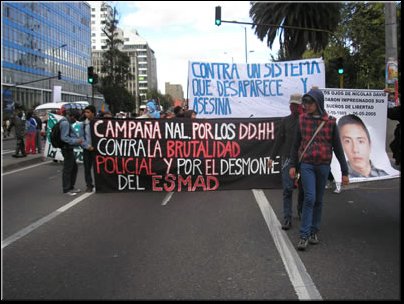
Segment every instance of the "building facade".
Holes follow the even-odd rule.
[[[130,59],[130,71],[131,75],[128,80],[126,89],[133,95],[136,102],[134,111],[139,112],[139,107],[141,103],[145,101],[148,91],[157,90],[157,77],[156,60],[154,52],[149,46],[146,40],[139,36],[137,32],[128,33],[124,33],[122,29],[117,28],[118,38],[125,43],[118,48],[123,52],[127,54]],[[102,76],[101,70],[102,62],[102,54],[106,48],[107,36],[104,31],[109,22],[113,21],[114,15],[113,9],[106,1],[91,1],[91,33],[92,65],[94,66],[95,72]]]
[[[184,99],[184,94],[183,90],[182,85],[178,84],[171,84],[168,82],[166,82],[165,85],[165,94],[171,95],[174,99],[183,101]]]
[[[15,102],[22,105],[27,109],[39,104],[54,101],[52,92],[57,87],[61,91],[62,101],[87,100],[91,97],[91,87],[87,82],[87,68],[91,62],[91,8],[87,2],[2,2],[2,91],[12,92],[12,96]],[[61,79],[57,79],[59,70],[61,74]]]

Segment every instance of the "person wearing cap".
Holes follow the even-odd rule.
[[[319,242],[317,234],[320,228],[324,192],[330,169],[330,165],[333,153],[334,152],[339,162],[342,174],[342,184],[346,186],[349,182],[348,169],[339,135],[338,128],[335,118],[327,114],[324,108],[324,96],[321,90],[317,88],[312,88],[309,92],[303,95],[302,100],[304,112],[299,118],[299,123],[292,146],[290,154],[291,158],[289,173],[290,177],[294,179],[296,172],[296,167],[299,166],[300,173],[304,194],[301,223],[299,232],[300,238],[297,247],[298,250],[305,250],[308,244],[316,244]],[[323,121],[324,124],[309,146],[308,144],[319,126]],[[302,158],[300,164],[297,163],[300,155]],[[306,147],[308,148],[303,155],[301,155]]]
[[[298,125],[299,115],[303,113],[301,97],[302,99],[302,94],[295,93],[290,96],[289,106],[291,114],[282,119],[276,132],[275,142],[267,165],[272,168],[273,162],[278,155],[280,158],[283,192],[283,220],[282,229],[287,230],[291,228],[292,224],[292,208],[293,196],[294,180],[290,178],[289,174],[290,160],[290,153],[291,147]],[[303,199],[303,195],[301,191],[299,191],[298,201],[301,203]]]
[[[76,181],[78,169],[76,158],[74,152],[74,148],[80,146],[83,142],[83,138],[79,137],[73,128],[73,124],[78,120],[80,116],[80,112],[78,109],[70,108],[66,108],[63,113],[65,117],[61,119],[60,126],[61,139],[65,144],[61,149],[62,154],[64,158],[63,162],[62,185],[63,189],[63,193],[72,196],[78,195],[76,194],[82,191],[74,187]]]

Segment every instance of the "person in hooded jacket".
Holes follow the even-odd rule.
[[[330,165],[332,158],[332,153],[334,152],[339,162],[342,174],[342,185],[346,185],[349,183],[348,168],[339,135],[335,118],[327,114],[324,108],[324,96],[321,90],[317,88],[312,88],[309,92],[303,95],[302,100],[305,109],[305,113],[299,117],[299,123],[291,150],[291,157],[289,173],[290,177],[294,179],[296,172],[296,166],[299,166],[304,195],[301,223],[299,232],[300,238],[297,247],[298,250],[305,250],[308,244],[316,244],[319,242],[317,234],[320,227],[324,192],[330,169]],[[300,164],[298,164],[298,159],[322,121],[326,122],[308,147],[303,156]]]

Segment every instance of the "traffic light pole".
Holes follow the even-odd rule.
[[[92,89],[92,100],[91,104],[94,105],[94,84],[91,85]]]
[[[339,87],[342,88],[343,88],[344,78],[343,74],[340,74],[339,77]]]

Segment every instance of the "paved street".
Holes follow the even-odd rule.
[[[138,193],[84,194],[75,199],[61,194],[61,163],[43,162],[38,157],[37,164],[26,169],[24,165],[3,171],[3,242],[3,279],[3,299],[10,299],[228,299],[265,300],[282,299],[352,299],[357,300],[400,299],[400,180],[395,179],[350,186],[338,195],[327,189],[319,245],[309,246],[305,253],[294,250],[298,237],[299,219],[294,219],[292,229],[286,232],[280,229],[282,209],[281,190],[247,190],[187,193],[174,193],[171,197],[164,193]],[[77,186],[84,187],[83,169],[80,164]],[[296,269],[298,276],[289,270]],[[275,212],[271,219],[271,209]]]

